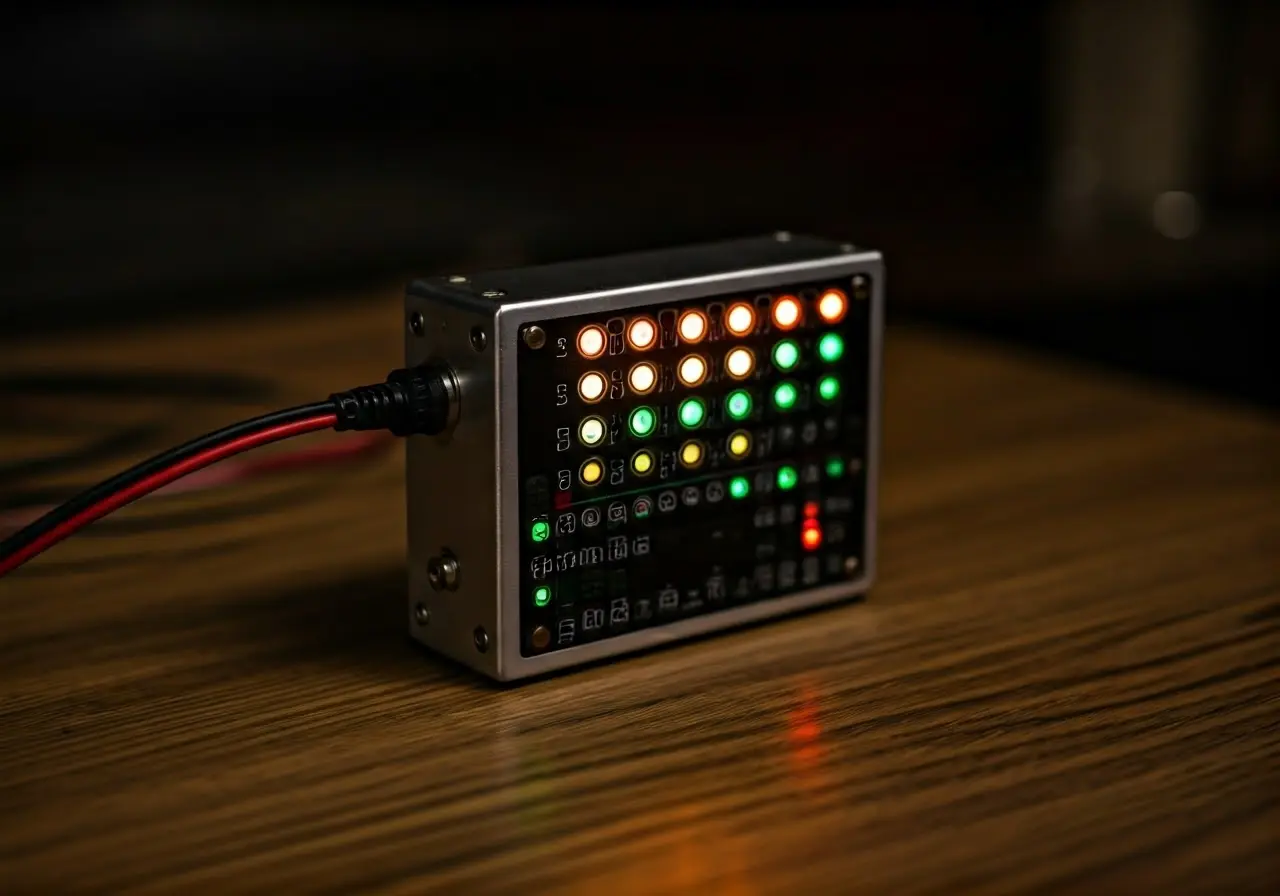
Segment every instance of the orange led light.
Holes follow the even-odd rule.
[[[682,341],[693,344],[702,340],[706,334],[707,328],[707,319],[705,314],[698,310],[688,310],[681,315],[678,324],[678,332]]]
[[[786,331],[794,328],[801,322],[802,310],[799,301],[794,297],[789,295],[780,297],[773,306],[772,313],[773,324],[779,329]]]
[[[703,358],[697,355],[688,355],[680,361],[677,370],[677,374],[682,384],[689,387],[695,387],[699,385],[705,380],[707,373],[707,366]]]
[[[745,303],[735,303],[728,310],[725,316],[725,326],[728,332],[736,336],[745,336],[753,330],[755,325],[755,311],[751,306]]]
[[[644,351],[653,347],[657,343],[658,331],[657,326],[653,320],[647,317],[638,317],[631,321],[627,330],[628,341],[633,350]]]
[[[594,403],[602,399],[606,393],[608,386],[607,380],[603,374],[595,371],[589,371],[580,378],[578,384],[578,389],[581,399],[588,403]]]
[[[815,550],[822,544],[822,532],[820,526],[816,520],[807,520],[801,533],[801,539],[803,547],[807,550]]]
[[[607,335],[603,327],[593,324],[582,328],[577,335],[576,343],[579,353],[584,357],[590,359],[597,358],[604,354],[607,346]]]
[[[845,315],[847,308],[847,300],[845,294],[839,290],[831,289],[823,293],[818,303],[818,313],[825,322],[832,324],[839,322]]]
[[[735,379],[745,379],[755,368],[755,359],[753,353],[745,347],[740,347],[730,350],[725,359],[725,369],[728,374]]]
[[[642,395],[648,394],[656,385],[658,376],[656,367],[648,361],[638,363],[632,367],[628,375],[628,382],[632,391],[637,394]]]

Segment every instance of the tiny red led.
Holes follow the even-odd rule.
[[[818,523],[813,520],[807,521],[802,531],[801,539],[803,547],[807,550],[812,551],[817,549],[822,544],[822,532]]]
[[[804,517],[809,520],[815,519],[819,514],[820,507],[818,501],[808,501],[804,504],[803,511]]]

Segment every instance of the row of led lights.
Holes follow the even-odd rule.
[[[705,382],[710,372],[707,360],[699,354],[690,354],[681,359],[676,366],[677,377],[682,385],[693,389]],[[659,378],[658,369],[652,362],[642,361],[633,365],[628,372],[627,381],[632,393],[645,396],[656,388]],[[756,369],[756,358],[751,349],[740,346],[732,349],[725,355],[724,368],[729,377],[736,380],[746,379]],[[588,371],[581,376],[578,383],[578,392],[581,399],[589,404],[601,401],[608,394],[609,382],[604,373],[597,371]],[[771,352],[772,363],[780,371],[789,372],[797,366],[802,358],[798,343],[788,338],[776,343]],[[826,333],[818,342],[817,352],[822,361],[835,364],[844,354],[844,340],[838,333]]]
[[[642,315],[630,320],[626,327],[627,343],[635,351],[646,351],[656,347],[660,329],[652,316]],[[804,319],[804,304],[794,296],[785,295],[778,298],[771,307],[770,318],[775,328],[787,332],[802,324]],[[757,310],[748,302],[738,302],[729,306],[724,317],[725,330],[732,336],[744,337],[752,333],[757,325]],[[710,328],[707,314],[699,309],[687,309],[680,314],[676,327],[681,343],[697,344],[705,338]],[[608,338],[605,328],[597,324],[589,324],[579,331],[576,341],[577,350],[583,358],[594,359],[603,355],[608,347]],[[825,324],[837,324],[844,318],[848,305],[846,295],[841,290],[831,289],[824,292],[817,302],[817,314]]]
[[[699,439],[689,439],[682,444],[677,453],[678,462],[686,469],[697,470],[706,459],[706,445]],[[750,454],[752,443],[751,434],[743,430],[736,430],[725,439],[725,449],[729,457],[736,460],[743,460]],[[605,463],[601,458],[592,457],[584,460],[579,469],[579,479],[585,486],[597,486],[605,477]],[[643,447],[631,456],[629,465],[633,474],[643,477],[653,472],[657,463],[654,451]],[[651,428],[656,421],[651,415],[649,424]]]

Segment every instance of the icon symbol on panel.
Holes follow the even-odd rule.
[[[658,495],[658,507],[661,512],[670,512],[676,509],[678,500],[675,491],[664,491]]]
[[[599,525],[601,518],[601,514],[599,509],[595,507],[590,507],[582,510],[582,523],[584,527],[593,527]]]

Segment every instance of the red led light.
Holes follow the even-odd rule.
[[[815,550],[822,544],[822,532],[820,526],[816,520],[807,520],[804,526],[801,537],[802,544],[805,549],[811,551]]]
[[[807,519],[813,519],[817,517],[820,509],[818,501],[808,501],[804,504],[803,511],[804,517]]]

